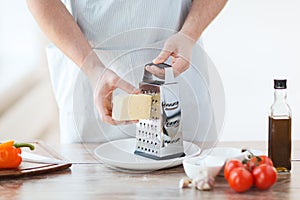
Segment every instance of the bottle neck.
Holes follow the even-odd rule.
[[[271,107],[270,112],[270,116],[274,118],[290,118],[291,116],[291,110],[286,100],[287,98],[287,94],[286,89],[275,89],[274,94],[274,102]]]
[[[275,89],[274,94],[274,103],[284,103],[286,102],[287,94],[286,89]]]

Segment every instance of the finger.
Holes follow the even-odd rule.
[[[164,69],[158,67],[153,65],[150,66],[149,64],[147,67],[146,65],[146,70],[150,72],[152,74],[161,79],[164,79],[164,75],[165,75]]]
[[[127,92],[128,93],[132,94],[136,94],[140,93],[140,90],[136,88],[132,85],[126,81],[120,78],[117,83],[116,86],[116,87],[121,89]]]
[[[181,57],[180,57],[176,59],[175,60],[173,64],[172,65],[175,78],[176,77],[180,74],[185,71],[189,68],[189,61]]]
[[[132,124],[137,123],[140,121],[138,120],[128,120],[124,121],[114,121],[119,125],[128,125]]]
[[[117,124],[115,120],[113,120],[111,116],[111,112],[109,108],[108,109],[104,102],[98,102],[100,103],[96,103],[96,105],[101,121],[102,121],[109,124],[115,125]]]
[[[163,50],[162,50],[158,56],[152,61],[154,64],[159,64],[164,62],[168,59],[172,52],[171,51]]]
[[[100,117],[101,121],[111,124],[115,125],[116,123],[116,121],[115,123],[111,116],[111,106],[106,104],[108,103],[107,102],[103,102],[103,101],[101,102],[96,102],[96,106]]]
[[[101,117],[101,120],[106,123],[113,125],[117,125],[118,124],[115,120],[114,121],[110,115],[105,115]]]

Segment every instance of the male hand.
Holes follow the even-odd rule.
[[[93,89],[94,93],[94,103],[98,111],[100,117],[102,121],[113,125],[122,124],[128,124],[138,122],[136,121],[117,121],[112,118],[112,99],[113,91],[118,88],[123,90],[128,93],[137,94],[141,92],[134,87],[134,86],[120,78],[116,73],[109,69],[105,67],[103,63],[99,59],[97,55],[92,51],[87,57],[83,63],[81,68],[88,77]]]
[[[192,54],[192,50],[195,43],[195,41],[191,39],[191,38],[180,32],[178,32],[167,39],[162,50],[158,56],[152,61],[155,65],[156,64],[164,63],[171,55],[172,59],[172,65],[175,78],[177,76],[189,68]],[[164,78],[164,69],[159,68],[153,65],[152,66],[148,66],[147,65],[146,70],[150,72],[156,76],[162,79]]]
[[[122,89],[128,93],[138,94],[139,90],[137,89],[129,83],[125,81],[118,76],[112,71],[108,69],[105,69],[101,75],[100,75],[95,88],[94,91],[94,102],[96,106],[100,116],[101,120],[104,122],[115,125],[120,124],[128,124],[133,123],[138,121],[115,121],[112,117],[112,95],[114,90],[118,88]]]

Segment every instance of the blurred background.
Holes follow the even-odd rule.
[[[48,43],[47,39],[37,26],[26,6],[26,1],[12,0],[10,1],[0,1],[0,95],[0,140],[14,139],[19,140],[44,140],[51,143],[59,142],[58,109],[52,91],[47,65],[47,61],[45,55],[45,47]]]
[[[203,35],[205,48],[208,54],[215,63],[223,81],[226,97],[226,117],[221,137],[221,141],[234,140],[267,140],[268,130],[268,112],[273,100],[273,78],[286,78],[288,86],[288,101],[293,111],[293,130],[292,135],[293,139],[300,139],[300,86],[300,58],[299,54],[300,50],[300,0],[291,0],[287,2],[276,0],[254,0],[250,1],[244,0],[230,0],[222,12],[208,28]],[[23,140],[33,140],[40,139],[50,143],[59,142],[58,109],[52,91],[45,54],[45,47],[50,43],[40,30],[28,10],[25,1],[11,0],[9,1],[0,1],[0,140],[12,139]]]

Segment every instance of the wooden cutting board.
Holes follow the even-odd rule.
[[[20,177],[37,175],[42,174],[49,173],[70,168],[72,164],[56,152],[49,146],[45,143],[41,141],[38,141],[34,142],[27,142],[32,144],[35,146],[35,150],[31,151],[30,150],[26,148],[22,148],[22,151],[26,151],[32,153],[64,161],[67,163],[59,164],[51,164],[35,163],[23,161],[19,167],[18,169],[0,169],[0,180],[5,179],[12,178],[16,178]]]

